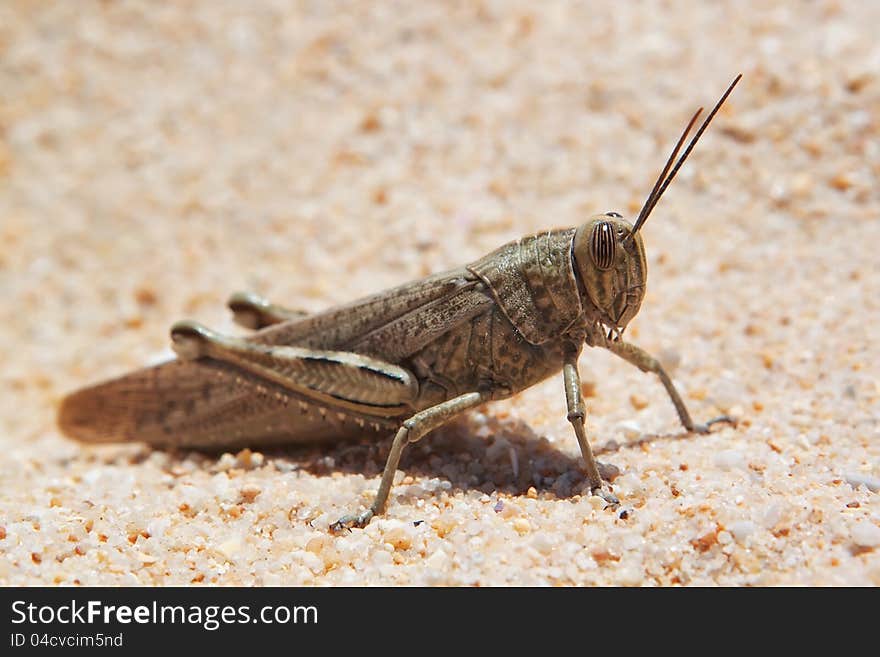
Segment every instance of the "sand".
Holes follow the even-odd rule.
[[[590,7],[563,2],[398,3],[251,3],[41,3],[10,1],[0,4],[0,506],[0,584],[615,585],[879,585],[880,581],[880,267],[880,50],[874,34],[880,15],[877,3],[608,3]],[[387,514],[363,529],[333,537],[327,524],[369,502],[391,441],[220,455],[156,451],[142,445],[86,446],[60,436],[53,419],[60,398],[76,387],[169,357],[168,326],[184,316],[236,333],[223,301],[235,289],[250,290],[310,312],[475,259],[511,239],[544,228],[577,224],[596,211],[616,210],[633,217],[677,136],[696,106],[711,105],[738,71],[745,78],[643,230],[649,261],[648,295],[627,336],[669,364],[696,420],[731,412],[741,423],[701,436],[684,434],[660,383],[607,353],[589,349],[581,356],[591,435],[601,460],[621,470],[613,485],[622,505],[611,509],[586,492],[576,442],[567,422],[561,376],[456,421],[406,452]]]

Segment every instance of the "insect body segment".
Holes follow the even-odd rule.
[[[639,229],[740,77],[736,78],[679,157],[675,159],[700,112],[692,116],[633,225],[614,212],[591,217],[578,227],[545,231],[516,240],[468,265],[315,314],[289,310],[249,293],[237,293],[228,301],[238,323],[256,331],[246,337],[224,336],[193,322],[180,322],[171,329],[177,359],[76,391],[62,401],[57,423],[66,435],[88,442],[135,440],[156,445],[212,449],[337,440],[397,430],[374,501],[368,510],[341,518],[332,528],[361,526],[384,510],[403,448],[455,416],[488,401],[508,397],[562,371],[567,414],[580,447],[590,489],[612,503],[617,499],[601,478],[584,426],[586,412],[576,364],[584,345],[604,348],[644,371],[658,376],[687,431],[706,432],[713,423],[733,421],[725,416],[697,425],[661,363],[636,345],[623,341],[623,331],[636,315],[644,297],[647,272],[645,249]]]
[[[502,247],[466,267],[484,282],[498,306],[521,335],[532,344],[541,344],[558,337],[570,328],[582,317],[583,311],[574,265],[570,257],[575,229],[570,228],[544,232],[524,237]]]
[[[596,216],[578,229],[574,239],[573,253],[581,283],[585,289],[589,304],[594,310],[593,323],[601,324],[606,333],[619,338],[628,324],[638,312],[644,295],[647,267],[644,245],[640,235],[632,236],[632,226],[623,219],[611,217],[607,214]],[[596,264],[597,259],[601,260],[601,267]]]

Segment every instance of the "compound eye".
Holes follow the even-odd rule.
[[[597,268],[604,271],[610,269],[614,261],[615,247],[615,236],[613,227],[610,222],[600,221],[593,228],[590,239],[590,250],[592,259]]]
[[[616,218],[622,218],[622,215],[616,212],[610,211],[605,213],[605,216]]]

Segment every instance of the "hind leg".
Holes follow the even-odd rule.
[[[486,401],[486,397],[478,392],[470,392],[428,408],[415,414],[404,422],[395,436],[383,473],[377,493],[371,506],[366,510],[358,514],[344,516],[330,526],[331,532],[338,532],[345,528],[364,527],[375,516],[384,512],[403,449],[409,443],[416,442],[433,430],[457,415]]]
[[[227,300],[227,305],[233,313],[233,318],[236,323],[246,328],[253,329],[259,329],[282,322],[301,319],[307,316],[306,312],[298,310],[287,309],[273,304],[258,295],[247,292],[236,292]]]

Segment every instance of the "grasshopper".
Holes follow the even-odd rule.
[[[715,422],[734,422],[725,415],[697,425],[660,361],[623,338],[624,330],[638,312],[645,292],[647,258],[639,231],[717,112],[742,76],[736,77],[676,160],[702,109],[693,114],[633,224],[614,211],[593,216],[580,226],[539,232],[505,245],[473,263],[312,315],[278,306],[250,293],[235,293],[228,302],[237,323],[257,331],[245,338],[222,335],[192,321],[177,322],[170,331],[176,359],[73,392],[62,401],[57,421],[65,435],[88,442],[143,441],[158,446],[212,449],[338,440],[396,431],[374,501],[366,511],[341,518],[330,528],[362,527],[384,510],[403,449],[457,415],[490,401],[508,398],[562,370],[567,413],[582,454],[590,490],[615,504],[610,486],[602,480],[585,429],[585,411],[577,365],[583,345],[604,348],[661,380],[686,431],[706,433]]]

